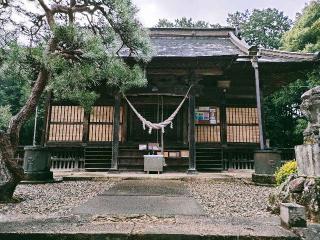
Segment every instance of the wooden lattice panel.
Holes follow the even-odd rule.
[[[48,141],[82,141],[83,129],[84,111],[82,107],[78,106],[52,106],[51,109],[50,119],[49,126]]]
[[[113,106],[96,106],[94,107],[93,107],[90,115],[89,126],[89,141],[94,142],[111,142],[113,138],[113,120],[114,110]],[[123,109],[121,106],[120,113],[120,125],[122,124],[123,120]],[[120,141],[122,141],[122,129],[120,126],[119,137]]]
[[[232,107],[228,107],[226,112],[227,118],[227,142],[250,143],[259,143],[259,132],[257,112],[257,108],[248,108],[240,107],[242,108]]]
[[[196,128],[195,134],[196,142],[220,142],[220,126],[218,125],[197,125]]]

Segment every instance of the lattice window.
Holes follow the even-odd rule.
[[[94,142],[111,142],[113,138],[113,114],[114,110],[113,106],[96,106],[94,107],[93,107],[90,115],[89,126],[89,141]],[[123,109],[121,106],[120,113],[120,127],[119,136],[121,142],[122,140],[122,128],[121,126],[123,122]]]
[[[57,142],[66,141],[70,142],[75,141],[82,141],[83,132],[84,110],[81,106],[51,106],[51,113],[49,121],[49,126],[48,141],[55,141]]]
[[[227,121],[227,142],[250,143],[259,143],[259,130],[257,112],[257,108],[241,107],[229,107],[226,109]]]

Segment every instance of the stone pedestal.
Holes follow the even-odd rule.
[[[315,177],[319,178],[320,176],[320,149],[319,144],[305,144],[301,145],[295,146],[295,152],[298,170],[298,175],[301,176]]]
[[[305,207],[298,204],[292,203],[281,203],[280,209],[280,213],[281,225],[288,228],[295,227],[306,227],[306,216]]]
[[[255,151],[254,156],[255,172],[252,176],[252,180],[257,183],[266,184],[271,184],[275,183],[275,181],[274,174],[277,168],[281,166],[281,153],[280,151],[272,150],[257,150],[259,151]]]
[[[24,159],[24,167],[23,165],[25,176],[25,180],[30,181],[53,181],[53,174],[50,170],[51,165],[49,155],[48,149],[44,147],[38,146],[27,146],[23,149],[25,150]]]

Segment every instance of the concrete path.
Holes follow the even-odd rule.
[[[152,179],[145,179],[141,180],[122,180],[108,190],[85,203],[79,207],[74,208],[71,215],[51,218],[45,217],[36,219],[31,217],[24,219],[0,219],[0,239],[12,240],[21,239],[35,240],[46,239],[54,240],[67,239],[79,240],[110,239],[141,239],[173,240],[186,239],[190,240],[197,239],[211,239],[228,240],[232,239],[243,240],[253,239],[276,240],[296,240],[300,238],[288,230],[281,228],[278,217],[266,218],[237,218],[228,216],[221,218],[208,217],[196,200],[191,197],[184,182],[180,180]]]
[[[107,215],[111,214],[120,215],[145,214],[155,216],[166,216],[185,215],[200,216],[205,214],[202,208],[196,200],[191,197],[184,182],[177,180],[152,180],[124,180],[114,186],[102,194],[74,209],[74,214],[92,214],[90,215],[101,214]]]

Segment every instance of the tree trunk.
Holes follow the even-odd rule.
[[[15,151],[11,143],[8,135],[0,132],[0,201],[7,201],[11,199],[13,195],[15,189],[17,185],[21,180],[23,176],[23,171],[21,167],[17,163],[14,158],[14,153]]]

